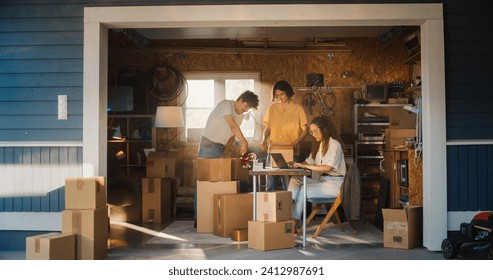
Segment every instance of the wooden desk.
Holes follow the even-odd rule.
[[[306,246],[306,176],[311,175],[311,171],[306,169],[289,169],[272,168],[268,169],[260,169],[250,170],[249,175],[253,176],[253,220],[256,221],[256,198],[257,180],[257,176],[262,175],[271,175],[276,176],[280,175],[299,176],[303,176],[303,194],[304,192],[303,207],[304,211],[303,212],[303,248],[307,247]]]

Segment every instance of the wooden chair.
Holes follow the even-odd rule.
[[[356,165],[352,162],[347,169],[348,171],[344,180],[341,186],[339,194],[335,197],[322,197],[310,198],[306,200],[314,205],[312,212],[306,220],[306,226],[312,220],[321,208],[323,206],[325,206],[327,213],[319,226],[313,235],[315,239],[333,216],[334,216],[339,227],[343,232],[344,226],[341,221],[341,219],[337,210],[339,206],[342,206],[343,198],[346,189],[348,195],[354,188],[354,191],[359,191],[359,189],[355,187],[357,185],[351,186],[356,182],[346,179],[350,178],[355,177],[359,179],[359,172]],[[357,232],[350,223],[351,231],[352,229],[353,234]],[[352,199],[350,194],[347,198]]]
[[[306,223],[307,227],[308,225],[323,206],[326,208],[327,213],[313,235],[313,238],[316,238],[332,217],[335,216],[336,221],[339,226],[341,231],[344,231],[344,226],[341,221],[341,219],[337,211],[338,207],[342,204],[342,190],[337,197],[319,197],[307,199],[308,202],[312,203],[313,207],[312,211],[307,218]]]

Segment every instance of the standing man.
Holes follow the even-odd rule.
[[[259,102],[258,96],[250,91],[245,91],[238,97],[236,101],[230,100],[223,100],[218,103],[209,116],[202,134],[199,147],[198,156],[200,158],[220,158],[224,153],[226,145],[232,145],[235,136],[241,143],[240,152],[242,155],[248,151],[248,142],[241,131],[240,126],[244,118],[244,114],[251,108],[257,109]]]
[[[241,130],[240,126],[244,118],[244,114],[252,108],[257,109],[259,102],[258,96],[251,91],[247,90],[240,95],[236,101],[230,100],[223,100],[218,103],[209,116],[202,134],[199,146],[198,154],[198,158],[221,158],[228,147],[234,143],[235,138],[239,139],[241,143],[240,152],[242,155],[248,151],[248,143]],[[195,227],[196,227],[197,211],[197,195],[195,195],[194,208]]]

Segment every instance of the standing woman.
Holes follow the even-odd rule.
[[[265,127],[261,144],[261,149],[267,152],[271,145],[289,145],[293,146],[294,152],[294,160],[298,161],[300,150],[300,143],[306,136],[308,132],[307,127],[307,118],[302,105],[295,103],[292,99],[294,92],[292,87],[288,82],[281,80],[274,85],[272,93],[272,101],[279,101],[272,104],[268,109],[264,117],[262,122]],[[268,176],[266,182],[266,191],[272,191],[277,190],[277,184],[280,177],[283,190],[286,190],[289,182],[289,176]]]
[[[307,198],[320,197],[337,196],[346,174],[346,165],[343,152],[342,142],[339,135],[332,122],[327,116],[317,116],[310,123],[309,130],[315,141],[313,142],[310,156],[304,161],[300,163],[292,163],[293,167],[309,169],[313,172],[311,178],[307,178]],[[292,192],[293,202],[293,207],[292,216],[296,224],[300,220],[303,210],[303,177],[297,176],[290,179],[288,190]]]

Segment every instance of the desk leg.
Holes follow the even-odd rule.
[[[255,175],[253,175],[253,221],[256,221],[256,192],[257,184],[256,180],[257,176]]]
[[[303,249],[305,249],[306,245],[306,199],[307,195],[306,176],[305,174],[303,177],[303,191],[304,195],[303,200],[303,210],[304,208],[303,215]]]

